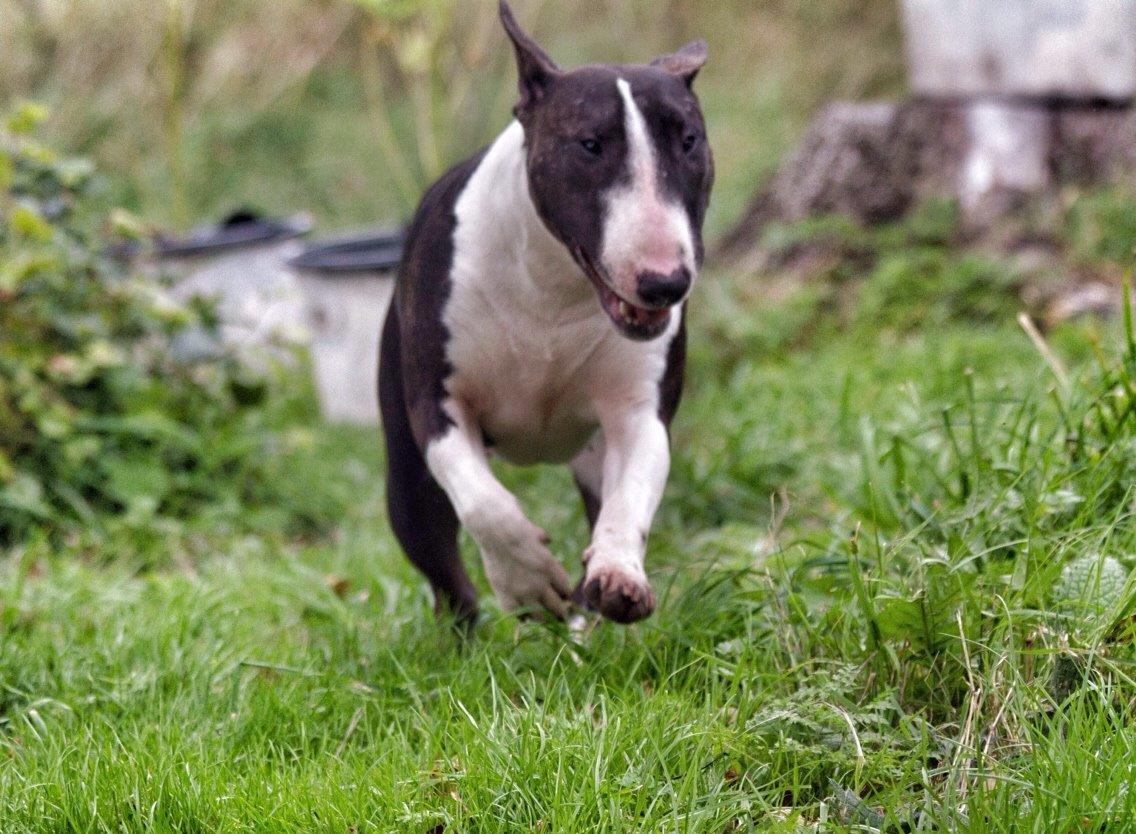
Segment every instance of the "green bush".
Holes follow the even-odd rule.
[[[91,165],[59,155],[35,141],[34,128],[41,115],[35,107],[23,106],[0,130],[0,545],[14,543],[37,529],[52,535],[126,519],[139,529],[154,528],[156,520],[184,520],[202,516],[244,525],[271,518],[271,524],[306,531],[321,520],[300,502],[285,503],[282,517],[276,482],[289,443],[271,430],[271,411],[287,404],[268,401],[269,381],[251,374],[222,349],[207,359],[182,363],[171,358],[171,340],[189,328],[212,335],[217,323],[208,305],[190,307],[174,302],[160,283],[128,273],[105,256],[93,230],[103,227]],[[269,517],[258,510],[272,507]]]
[[[909,332],[932,325],[942,325],[954,320],[991,323],[1011,321],[1021,305],[1018,296],[1018,280],[1006,267],[989,258],[976,255],[959,256],[944,249],[926,247],[885,254],[860,288],[855,318],[873,327],[889,327],[902,332]]]
[[[1136,251],[1136,214],[1133,210],[1134,198],[1132,192],[1121,189],[1106,189],[1078,196],[1071,204],[1064,218],[1064,228],[1072,254],[1079,261],[1090,264],[1113,263],[1127,263]]]

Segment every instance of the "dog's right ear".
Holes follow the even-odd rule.
[[[513,44],[517,62],[520,99],[514,109],[514,113],[519,119],[545,97],[550,86],[561,73],[560,69],[532,38],[519,26],[507,2],[501,0],[499,7],[500,17],[505,30]]]

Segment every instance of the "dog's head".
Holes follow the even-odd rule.
[[[524,128],[530,194],[545,225],[567,248],[595,286],[602,305],[620,333],[632,339],[649,340],[666,331],[673,308],[686,298],[702,260],[701,229],[713,179],[713,164],[702,114],[691,84],[706,59],[706,46],[700,40],[644,66],[595,65],[564,72],[519,26],[504,0],[500,4],[501,19],[516,51],[521,98],[513,111]]]

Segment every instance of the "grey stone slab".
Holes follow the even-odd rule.
[[[918,94],[937,96],[1018,96],[1121,99],[1136,97],[1136,2],[1132,0],[901,0],[911,89]]]

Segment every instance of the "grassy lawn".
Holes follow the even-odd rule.
[[[192,464],[157,486],[208,510],[202,518],[92,517],[89,528],[28,535],[0,552],[0,834],[31,832],[447,832],[1132,831],[1136,685],[1136,530],[1136,349],[1121,322],[1070,322],[1047,332],[1043,351],[1016,325],[1022,279],[1009,259],[966,251],[945,207],[932,205],[902,227],[863,231],[831,218],[768,232],[770,250],[820,252],[809,275],[716,267],[701,279],[692,302],[687,393],[675,427],[671,480],[651,536],[647,568],[660,603],[650,621],[628,628],[599,623],[576,640],[559,624],[521,622],[498,613],[469,539],[462,544],[483,596],[484,620],[466,641],[433,619],[428,589],[400,552],[385,523],[380,433],[319,426],[308,400],[277,418],[280,441],[297,452],[256,460],[241,417],[191,427]],[[307,207],[324,229],[406,215],[380,153],[358,53],[370,31],[348,6],[201,1],[181,36],[173,25],[149,52],[137,32],[162,29],[121,19],[168,10],[88,2],[92,23],[36,39],[45,70],[21,57],[23,29],[0,30],[0,92],[54,104],[50,137],[102,164],[108,200],[172,227],[246,203],[281,213]],[[527,4],[550,48],[565,63],[603,58],[640,59],[702,33],[715,55],[699,82],[720,166],[709,237],[724,231],[821,102],[893,93],[903,86],[893,2],[665,3],[641,0],[610,21],[578,2]],[[1039,221],[1062,251],[1045,270],[1111,281],[1129,269],[1136,237],[1130,193],[1063,196]],[[575,489],[566,471],[499,469],[575,576],[588,534]],[[276,52],[339,8],[344,42],[276,91]],[[155,57],[181,49],[197,75],[153,79]],[[84,484],[85,468],[45,443],[41,452]],[[414,101],[391,102],[409,147]],[[438,130],[468,152],[481,122],[450,135],[446,120]],[[237,65],[220,88],[207,70],[226,58]],[[11,263],[32,273],[36,260],[13,245]],[[500,123],[507,97],[474,115]],[[486,69],[487,89],[509,66],[502,60]],[[39,228],[25,212],[21,243]],[[10,274],[0,256],[0,305]],[[139,464],[121,480],[148,482]]]
[[[403,560],[384,522],[378,433],[313,429],[328,456],[316,470],[288,472],[298,490],[321,491],[332,480],[356,497],[333,537],[309,543],[204,530],[197,546],[161,565],[34,545],[13,550],[0,566],[0,818],[4,832],[469,831],[1122,830],[1136,810],[1128,785],[1136,759],[1129,590],[1111,589],[1095,569],[1079,585],[1061,569],[1085,557],[1132,563],[1131,478],[1136,459],[1123,401],[1132,394],[1123,372],[1104,401],[1088,405],[1105,384],[1091,359],[1094,340],[1115,356],[1118,333],[1073,326],[1053,335],[1075,384],[1062,394],[1038,351],[1011,323],[936,322],[914,331],[854,324],[822,328],[803,344],[760,345],[778,320],[789,333],[802,301],[771,302],[745,331],[724,335],[714,310],[730,281],[711,275],[697,297],[689,393],[676,428],[674,474],[650,544],[649,571],[661,601],[654,619],[631,629],[600,624],[575,644],[560,626],[519,623],[491,612],[472,639],[462,643],[433,621],[425,586]],[[570,480],[559,470],[501,471],[574,571],[587,534]]]

